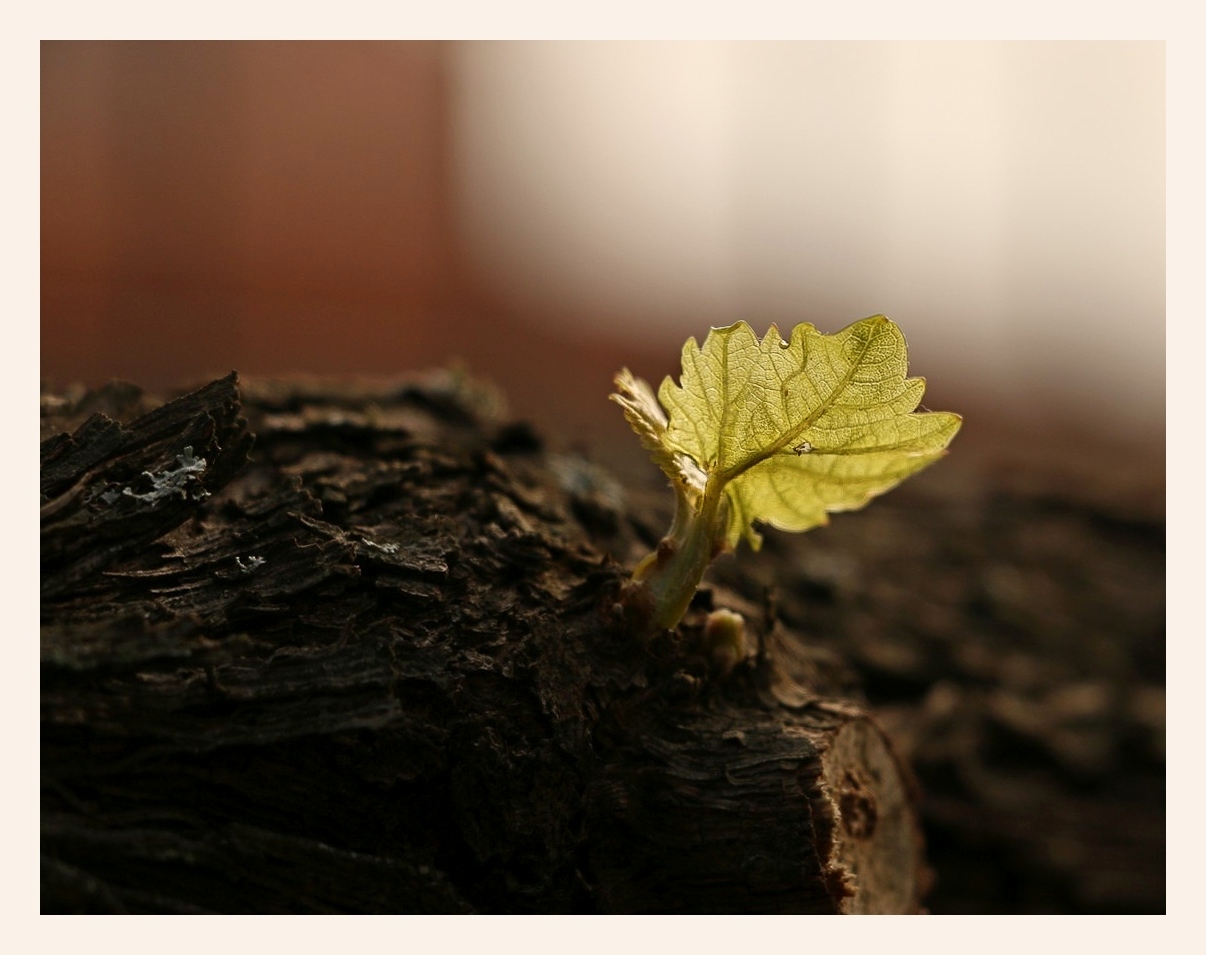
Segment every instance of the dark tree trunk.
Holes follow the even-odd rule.
[[[780,621],[765,588],[704,588],[679,631],[645,642],[626,630],[612,609],[625,562],[657,541],[661,516],[628,504],[609,476],[578,457],[547,454],[529,428],[496,420],[487,393],[450,374],[388,386],[237,383],[234,375],[159,407],[130,386],[42,402],[42,906],[48,912],[917,912],[926,884],[913,783],[860,697],[857,676],[834,651],[809,647]],[[699,634],[712,605],[743,613],[751,651],[730,670],[705,654]]]

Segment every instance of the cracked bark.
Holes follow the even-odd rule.
[[[615,480],[580,458],[549,454],[528,427],[499,419],[486,392],[450,374],[388,384],[239,383],[233,375],[162,406],[128,385],[42,402],[42,903],[44,912],[917,912],[927,879],[910,778],[858,695],[857,678],[836,654],[805,645],[766,604],[718,586],[703,589],[680,628],[645,645],[623,630],[610,609],[630,556],[655,543],[660,519],[627,504]],[[756,650],[730,672],[718,672],[699,645],[704,617],[713,605],[742,612]]]

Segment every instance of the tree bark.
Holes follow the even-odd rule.
[[[773,604],[717,585],[702,589],[680,628],[646,642],[627,630],[613,606],[627,563],[656,544],[659,517],[627,504],[617,483],[584,459],[548,453],[530,428],[499,419],[487,391],[451,373],[389,384],[238,383],[234,375],[161,406],[129,385],[42,401],[42,902],[44,912],[918,912],[927,883],[913,781],[859,695],[857,677],[835,652],[809,647],[777,617]],[[732,608],[744,615],[749,652],[733,666],[711,659],[701,635],[713,607]]]

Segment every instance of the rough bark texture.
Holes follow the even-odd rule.
[[[928,863],[937,875],[926,905],[936,913],[1162,913],[1165,908],[1165,540],[1162,474],[1149,464],[1090,449],[1061,457],[1061,448],[1024,443],[977,451],[957,443],[948,459],[860,511],[806,535],[769,537],[762,552],[720,561],[711,578],[749,596],[773,591],[777,615],[812,648],[839,651],[857,673],[878,719],[920,782]]]
[[[1164,529],[1162,484],[1127,482],[1128,457],[1085,457],[1070,471],[1045,466],[1059,449],[1031,446],[979,455],[959,441],[948,459],[857,513],[803,536],[768,533],[762,553],[720,558],[678,636],[644,647],[607,625],[607,594],[669,523],[670,496],[650,466],[624,485],[578,456],[547,453],[529,429],[495,421],[487,396],[449,375],[386,387],[247,384],[226,380],[164,407],[129,385],[43,397],[43,907],[48,911],[708,911],[909,909],[934,875],[925,903],[932,912],[1160,912],[1164,910]],[[694,649],[709,604],[740,609],[756,639],[757,656],[725,677]],[[918,800],[929,867],[921,869],[908,815]],[[921,783],[910,787],[879,726]]]
[[[858,675],[835,652],[800,641],[751,577],[703,589],[680,630],[643,644],[612,613],[624,564],[661,534],[659,507],[629,506],[616,480],[581,458],[546,453],[530,429],[496,419],[488,394],[467,380],[443,374],[388,386],[218,382],[162,406],[129,385],[42,400],[42,899],[45,912],[917,912],[927,883],[912,780],[860,696]],[[701,643],[702,620],[714,604],[744,613],[751,652],[731,670],[712,661]]]

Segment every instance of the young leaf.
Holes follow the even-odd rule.
[[[626,367],[614,378],[618,391],[610,397],[623,407],[626,418],[645,448],[650,450],[652,459],[675,484],[697,494],[702,494],[707,477],[688,453],[672,449],[666,441],[667,417],[646,381],[633,376]]]
[[[746,322],[712,330],[701,347],[691,338],[683,348],[680,384],[666,377],[655,399],[648,385],[625,370],[615,379],[620,392],[612,396],[677,490],[679,507],[673,528],[661,547],[637,569],[634,579],[653,590],[655,604],[671,601],[675,606],[655,614],[661,625],[674,626],[690,598],[679,592],[698,568],[700,576],[716,550],[734,547],[743,536],[755,550],[761,544],[755,521],[795,532],[828,522],[827,512],[856,509],[942,456],[961,423],[960,416],[942,412],[915,412],[924,391],[924,379],[907,377],[906,343],[898,327],[884,316],[873,316],[832,335],[821,334],[810,324],[799,324],[785,342],[774,325],[760,341]]]

